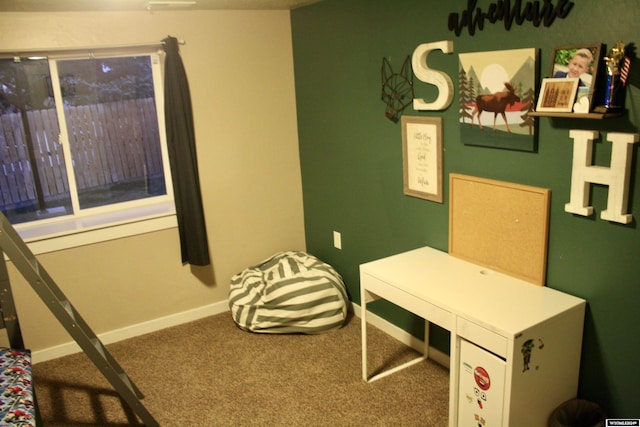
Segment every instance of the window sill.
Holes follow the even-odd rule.
[[[79,218],[71,218],[45,224],[23,228],[16,226],[16,230],[27,244],[32,252],[37,255],[131,236],[177,227],[177,221],[173,202],[164,202],[148,206],[133,208],[117,212],[105,213]]]

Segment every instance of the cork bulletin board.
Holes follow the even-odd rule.
[[[450,174],[449,251],[451,255],[521,279],[541,286],[545,285],[549,218],[550,190],[546,189],[452,173]]]

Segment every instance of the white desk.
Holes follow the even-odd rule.
[[[453,257],[444,252],[425,247],[361,265],[362,376],[365,381],[373,381],[424,360],[428,355],[428,324],[432,322],[451,332],[449,419],[449,426],[478,426],[478,422],[499,419],[498,423],[487,422],[486,426],[500,425],[518,427],[531,426],[538,427],[547,425],[548,416],[561,403],[576,396],[577,390],[585,306],[585,301],[550,288],[538,286]],[[367,367],[367,303],[378,298],[383,298],[425,319],[425,335],[424,356],[369,378]],[[499,417],[488,413],[489,408],[496,409],[496,393],[484,401],[472,395],[478,393],[478,387],[468,388],[465,379],[468,373],[473,377],[471,363],[460,359],[461,349],[468,345],[467,341],[504,365],[504,378],[494,375],[493,391],[504,387],[500,394]],[[478,419],[472,420],[467,416],[471,412]],[[480,390],[483,400],[486,394]]]

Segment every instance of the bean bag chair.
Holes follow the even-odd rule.
[[[304,252],[296,251],[289,251],[276,254],[257,265],[248,268],[233,276],[230,283],[229,304],[233,319],[240,328],[251,332],[280,334],[285,333],[318,333],[340,328],[346,320],[348,296],[342,278],[331,266]]]

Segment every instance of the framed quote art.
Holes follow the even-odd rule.
[[[402,134],[403,169],[404,191],[405,195],[416,197],[440,203],[443,203],[443,185],[442,178],[443,174],[442,161],[443,150],[442,137],[442,117],[401,116]]]

